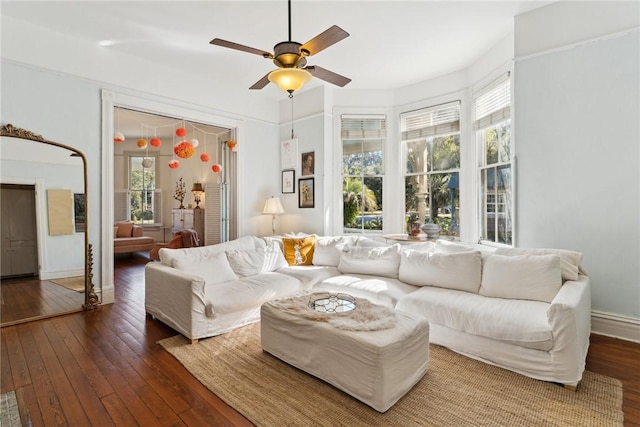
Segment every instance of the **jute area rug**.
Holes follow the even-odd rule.
[[[79,292],[85,292],[85,276],[73,276],[75,277],[70,277],[54,279],[50,279],[49,281],[58,285],[65,287],[65,288]]]
[[[258,426],[509,426],[619,426],[623,425],[622,400],[622,386],[618,380],[586,371],[577,393],[553,384],[539,381],[470,359],[436,345],[431,345],[429,370],[419,383],[385,413],[380,413],[330,385],[279,360],[261,349],[259,324],[253,324],[220,336],[203,340],[192,346],[181,334],[158,342],[182,363],[194,376],[214,393]]]

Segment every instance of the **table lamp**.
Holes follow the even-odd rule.
[[[272,196],[272,197],[267,199],[265,202],[264,208],[262,213],[266,215],[268,214],[272,215],[272,235],[275,235],[275,219],[276,215],[283,214],[284,212],[280,199]]]

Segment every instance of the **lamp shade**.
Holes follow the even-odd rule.
[[[200,192],[200,193],[204,192],[204,190],[202,184],[203,183],[195,182],[194,182],[191,190],[193,193],[197,193]]]
[[[264,208],[262,214],[269,214],[274,215],[283,214],[284,212],[280,199],[276,197],[271,197],[265,201]]]
[[[280,68],[269,73],[268,77],[269,81],[277,84],[280,89],[284,91],[291,92],[298,90],[307,82],[311,79],[312,75],[306,70],[298,68]]]

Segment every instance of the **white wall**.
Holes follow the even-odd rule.
[[[624,34],[618,33],[632,25],[638,25],[640,3],[604,2],[600,3],[562,2],[517,17],[515,23],[516,44],[515,83],[515,124],[517,167],[517,224],[518,246],[567,248],[584,252],[583,266],[592,279],[592,308],[597,311],[640,319],[640,175],[639,127],[640,107],[640,46],[638,29]]]

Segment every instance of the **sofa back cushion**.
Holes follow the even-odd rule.
[[[478,293],[485,296],[512,299],[535,300],[550,303],[562,286],[562,278],[560,266],[560,257],[556,255],[520,255],[508,256],[496,254],[488,254],[483,259],[483,267],[481,285]]]
[[[357,240],[357,236],[316,236],[313,258],[313,265],[326,266],[331,266],[335,267],[339,264],[341,252],[346,249],[347,246],[354,246]]]
[[[498,248],[495,253],[502,255],[556,255],[560,257],[560,264],[563,280],[570,280],[574,281],[578,279],[579,269],[583,254],[579,252],[569,250],[559,249],[531,248]]]
[[[176,259],[174,263],[174,268],[196,276],[202,277],[207,285],[215,284],[237,279],[239,278],[234,272],[230,265],[224,252],[221,252],[210,256],[205,259],[199,257],[187,258],[187,257]]]
[[[341,273],[375,275],[393,278],[398,278],[398,271],[400,263],[400,245],[393,245],[384,247],[349,247],[348,252],[341,252],[339,263],[337,267]]]
[[[315,235],[310,235],[310,236],[298,238],[289,238],[285,237],[282,240],[284,256],[289,266],[290,265],[312,265],[314,253],[315,239]]]
[[[265,254],[265,250],[263,247],[258,249],[248,250],[232,250],[226,252],[228,261],[235,274],[239,277],[253,276],[261,272],[264,264]]]
[[[478,251],[470,251],[454,253],[429,253],[421,251],[409,250],[402,250],[399,271],[399,279],[403,282],[417,286],[433,286],[469,292],[478,294],[482,275],[482,254]]]
[[[205,259],[210,256],[229,250],[252,250],[266,245],[263,239],[253,236],[244,236],[237,239],[219,244],[199,247],[173,249],[163,248],[159,250],[159,258],[162,263],[174,268],[174,260],[181,258],[201,258]]]

